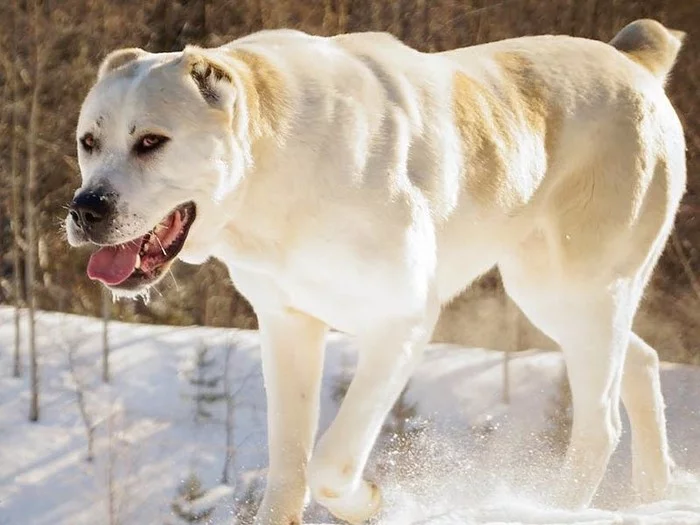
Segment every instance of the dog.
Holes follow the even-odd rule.
[[[545,35],[511,39],[439,53],[419,53],[388,34],[372,32],[319,37],[292,30],[263,30],[214,49],[187,46],[182,52],[152,53],[133,48],[117,50],[106,56],[80,111],[76,142],[82,180],[65,221],[70,245],[95,245],[86,273],[118,295],[137,296],[161,279],[176,258],[198,264],[211,257],[224,261],[236,286],[252,304],[259,321],[268,412],[269,464],[267,485],[256,525],[298,525],[309,494],[336,516],[357,525],[381,511],[381,489],[362,474],[382,422],[420,361],[442,306],[490,268],[498,266],[507,292],[531,321],[563,348],[573,397],[573,428],[559,486],[551,500],[571,508],[589,506],[621,434],[619,399],[623,401],[632,425],[633,483],[644,501],[664,498],[671,476],[657,353],[630,328],[640,299],[669,235],[686,182],[684,133],[663,88],[685,35],[646,18],[628,24],[609,43],[573,37]],[[325,337],[329,327],[354,335],[360,352],[356,374],[334,421],[315,446]]]

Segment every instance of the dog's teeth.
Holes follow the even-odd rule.
[[[141,266],[141,258],[140,254],[137,254],[136,258],[135,269],[139,269]]]

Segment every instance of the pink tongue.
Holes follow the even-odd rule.
[[[91,255],[87,269],[87,273],[90,279],[97,280],[102,282],[107,285],[118,285],[127,279],[134,271],[142,240],[140,239],[119,245],[103,247]]]

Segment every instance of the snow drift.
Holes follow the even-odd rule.
[[[41,370],[41,421],[27,423],[28,380],[9,378],[13,337],[12,310],[0,309],[0,523],[46,525],[107,523],[110,511],[124,524],[182,524],[171,506],[185,477],[195,471],[207,496],[196,504],[212,510],[205,523],[230,523],[246,481],[262,477],[266,463],[265,407],[257,333],[197,327],[169,327],[110,323],[112,383],[106,386],[100,382],[101,321],[73,316],[40,312],[37,325]],[[547,485],[556,482],[557,445],[552,438],[552,414],[561,415],[563,364],[559,353],[533,350],[514,354],[510,362],[510,403],[503,403],[503,354],[497,351],[432,344],[406,395],[406,403],[416,410],[410,421],[419,427],[408,450],[392,447],[391,437],[384,438],[376,450],[368,472],[382,480],[387,505],[380,525],[553,524],[606,524],[665,525],[700,524],[700,453],[700,367],[663,363],[662,384],[666,398],[670,444],[678,467],[670,500],[638,506],[631,491],[628,426],[592,509],[575,513],[545,507],[538,499]],[[207,372],[211,378],[221,374],[228,351],[231,393],[235,395],[229,487],[220,483],[227,450],[224,427],[226,413],[223,404],[214,400],[205,407],[209,417],[197,414],[193,377],[198,349],[205,347],[212,365]],[[351,343],[344,335],[330,334],[322,397],[322,429],[328,425],[337,409],[337,385],[351,373],[355,358]],[[95,428],[95,461],[86,462],[86,434],[75,396],[78,382]],[[312,504],[307,519],[326,521],[329,517]],[[67,353],[74,355],[74,372],[69,371]]]

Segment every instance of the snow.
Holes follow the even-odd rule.
[[[122,524],[182,524],[170,509],[180,483],[194,470],[208,494],[192,505],[194,510],[215,507],[208,524],[230,523],[234,514],[234,497],[245,481],[263,473],[267,459],[264,392],[260,370],[258,333],[198,327],[173,327],[110,323],[112,384],[100,382],[101,321],[40,311],[37,322],[38,344],[41,366],[41,417],[38,423],[28,423],[28,373],[20,379],[10,378],[13,335],[12,310],[0,306],[0,524],[69,525],[108,523],[112,473],[111,507]],[[700,397],[700,367],[663,363],[662,382],[666,397],[670,444],[678,467],[670,499],[647,505],[637,505],[630,488],[629,433],[627,429],[592,508],[578,513],[548,508],[537,500],[548,484],[557,483],[552,456],[540,440],[564,367],[559,353],[533,350],[513,355],[510,364],[510,404],[502,402],[503,353],[434,343],[410,385],[408,396],[428,424],[417,453],[409,458],[393,457],[378,446],[375,456],[384,458],[384,471],[375,460],[369,471],[380,475],[387,505],[380,525],[554,524],[657,525],[700,524]],[[211,374],[221,374],[227,347],[232,352],[229,372],[236,392],[234,454],[231,469],[232,486],[220,485],[225,449],[223,403],[208,407],[213,419],[195,423],[191,376],[196,350],[205,343],[216,363]],[[343,334],[330,333],[323,389],[321,430],[328,425],[338,407],[331,395],[336,378],[351,372],[355,357],[351,342]],[[95,461],[86,462],[86,435],[76,400],[75,379],[84,387],[87,410],[95,421]],[[74,351],[75,375],[69,372],[67,354]],[[323,521],[323,513],[311,507],[308,518]]]

